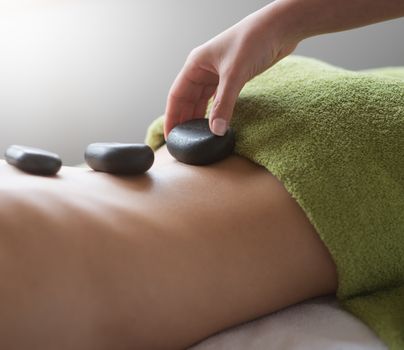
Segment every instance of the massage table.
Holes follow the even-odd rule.
[[[339,307],[335,297],[327,296],[306,301],[274,313],[220,332],[187,349],[191,350],[309,350],[387,350],[387,348],[371,330],[363,323],[350,314]]]

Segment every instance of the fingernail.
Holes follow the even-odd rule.
[[[212,125],[212,131],[215,135],[222,136],[226,133],[227,129],[227,122],[225,119],[219,118],[217,118],[213,120]]]

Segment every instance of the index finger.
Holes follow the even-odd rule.
[[[203,69],[197,68],[191,68],[186,65],[176,78],[171,88],[167,99],[167,103],[165,115],[164,133],[165,139],[172,128],[181,123],[195,117],[195,112],[201,113],[205,105],[205,110],[208,101],[215,91],[218,81],[218,77],[213,73]]]

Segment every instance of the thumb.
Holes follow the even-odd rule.
[[[211,130],[215,135],[222,136],[226,133],[230,123],[235,105],[240,92],[244,84],[239,81],[227,79],[221,79],[217,88],[211,112],[209,117],[210,119],[209,125]]]

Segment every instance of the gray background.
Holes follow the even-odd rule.
[[[83,149],[89,142],[100,141],[143,142],[147,125],[157,116],[163,113],[168,89],[191,49],[207,40],[269,2],[254,0],[245,1],[237,0],[205,1],[187,0],[52,0],[0,0],[0,156],[9,144],[16,143],[46,148],[59,153],[67,165],[82,162]],[[400,19],[349,31],[312,38],[301,43],[295,53],[319,58],[347,68],[356,69],[392,65],[404,65],[404,20]]]

